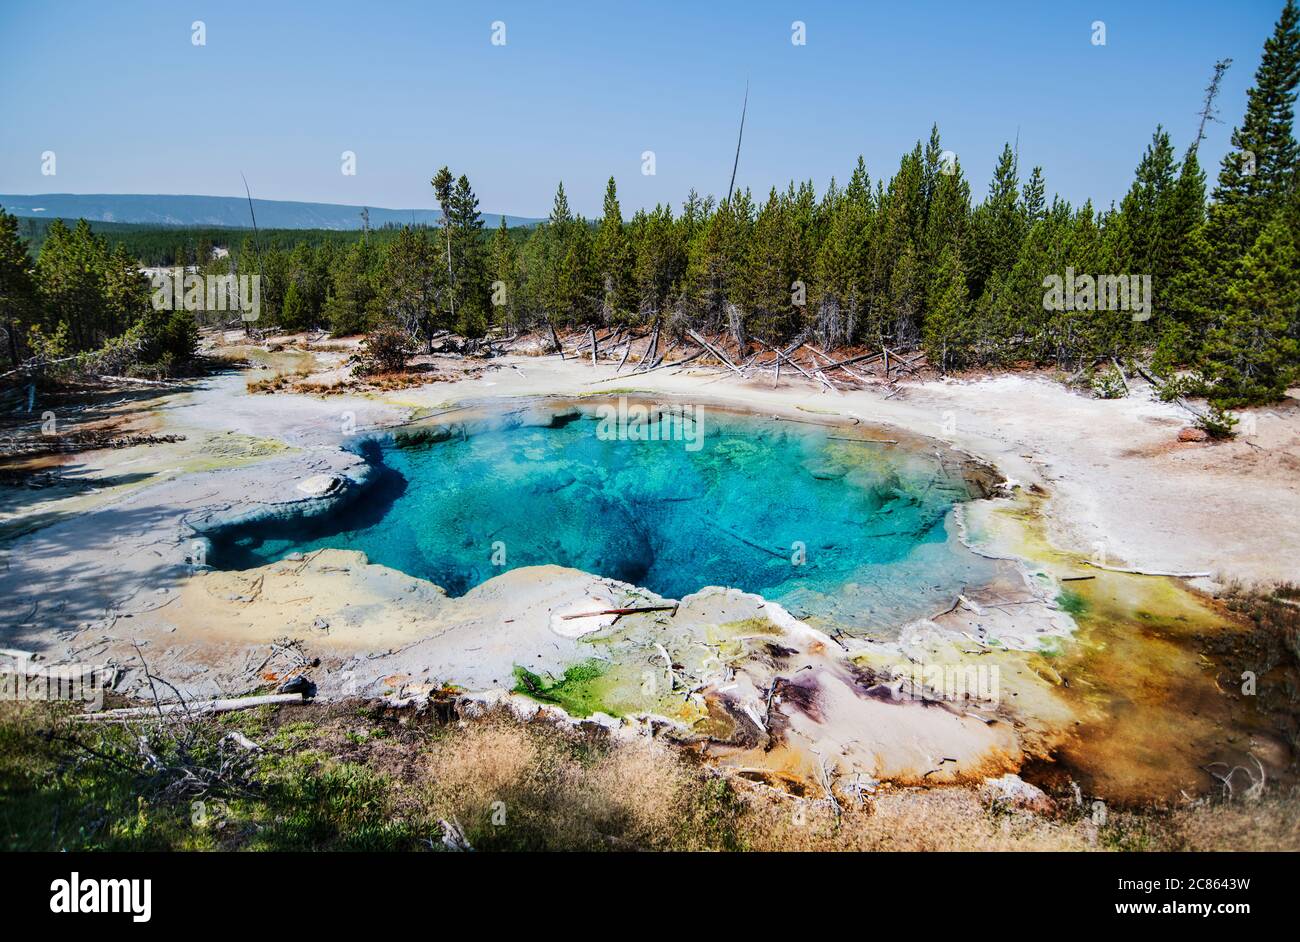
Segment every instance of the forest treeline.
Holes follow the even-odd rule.
[[[215,249],[237,248],[249,230],[242,227],[206,225],[169,225],[92,221],[91,226],[96,234],[103,236],[110,250],[120,245],[145,267],[193,266],[211,261]],[[257,241],[265,251],[278,246],[290,248],[303,242],[313,249],[328,242],[334,250],[344,249],[365,237],[385,244],[403,227],[390,222],[380,226],[354,229],[295,229],[259,227]],[[29,253],[36,259],[51,227],[58,221],[68,228],[75,226],[76,219],[25,217],[19,219],[19,234],[27,241]],[[522,227],[514,229],[522,234]]]
[[[206,271],[261,276],[261,327],[326,328],[341,336],[389,325],[427,346],[443,330],[474,338],[494,329],[512,334],[549,325],[626,325],[728,333],[743,347],[752,338],[781,343],[803,334],[831,347],[859,344],[923,350],[940,370],[1033,363],[1078,370],[1102,358],[1140,359],[1161,376],[1189,366],[1202,390],[1224,406],[1270,401],[1300,378],[1300,154],[1292,128],[1300,64],[1300,19],[1295,0],[1287,1],[1264,52],[1211,194],[1197,154],[1202,135],[1180,148],[1157,126],[1121,203],[1104,208],[1050,198],[1041,167],[1023,172],[1014,149],[1004,146],[985,197],[976,203],[959,159],[945,151],[937,127],[902,158],[891,175],[873,179],[863,161],[819,194],[810,181],[756,195],[745,189],[720,200],[691,191],[679,209],[663,205],[623,218],[614,179],[607,184],[602,217],[589,221],[572,212],[561,183],[548,220],[527,230],[485,231],[470,181],[443,168],[432,181],[443,223],[352,239],[262,243],[252,232],[225,258],[192,257]],[[18,344],[55,337],[74,350],[105,342],[145,316],[138,288],[127,287],[131,259],[85,227],[52,224],[33,268],[11,218],[0,229],[0,277],[5,278],[4,315]]]

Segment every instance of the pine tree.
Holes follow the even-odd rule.
[[[1031,226],[1044,217],[1046,211],[1045,184],[1041,167],[1035,166],[1032,170],[1030,178],[1026,184],[1022,196],[1022,212],[1027,226]]]
[[[71,231],[59,219],[52,222],[37,260],[38,284],[44,312],[42,327],[48,333],[63,325],[66,330],[71,351],[91,350],[116,333],[103,305],[107,251],[104,241],[95,236],[86,220],[81,219]]]
[[[1214,399],[1220,406],[1229,407],[1280,399],[1290,383],[1300,379],[1300,344],[1294,334],[1300,303],[1300,249],[1295,222],[1280,214],[1268,225],[1242,263],[1240,274],[1229,290],[1229,304],[1221,324],[1210,332],[1205,351],[1205,374],[1214,384]]]
[[[259,254],[259,271],[261,278],[261,298],[264,322],[279,324],[283,310],[283,303],[290,279],[289,256],[278,243],[273,243]]]
[[[573,224],[573,216],[570,210],[562,180],[558,185],[553,201],[553,207],[549,218],[549,222],[553,229],[562,236],[567,235],[567,229]]]
[[[150,282],[140,271],[137,260],[131,257],[124,246],[119,243],[108,254],[104,268],[103,329],[108,336],[116,336],[134,324],[151,307],[151,293]]]
[[[661,315],[671,304],[685,274],[686,262],[685,247],[681,242],[670,206],[657,205],[651,213],[639,213],[636,227],[636,258],[633,273],[640,313],[645,320],[652,320]]]
[[[739,341],[743,335],[743,326],[737,314],[737,323],[731,323],[732,308],[741,302],[741,282],[752,224],[752,196],[747,188],[723,201],[703,228],[687,274],[689,309],[710,329],[730,328]]]
[[[437,304],[438,290],[447,287],[437,246],[429,240],[426,230],[407,226],[402,228],[395,240],[389,245],[382,261],[382,272],[376,297],[366,305],[367,316],[377,309],[388,323],[398,326],[414,341],[423,342],[426,352],[432,352],[433,336],[438,329],[451,329],[450,305],[441,309]],[[458,315],[463,316],[464,305],[459,305]]]
[[[1270,37],[1266,42],[1253,87],[1247,92],[1247,109],[1242,125],[1232,131],[1232,149],[1223,157],[1210,220],[1209,242],[1229,272],[1250,247],[1295,185],[1297,169],[1297,146],[1292,129],[1297,86],[1300,82],[1300,10],[1294,0],[1288,0]]]
[[[353,243],[334,268],[332,290],[324,311],[332,333],[336,337],[360,333],[368,329],[373,321],[377,305],[373,274],[374,251],[368,240],[363,240]]]
[[[1083,365],[1089,358],[1101,355],[1114,346],[1114,338],[1110,335],[1114,325],[1113,321],[1089,311],[1063,311],[1055,319],[1057,326],[1058,362],[1064,364],[1067,359],[1077,357],[1079,365]],[[1075,212],[1069,226],[1060,274],[1068,267],[1081,274],[1091,274],[1107,270],[1103,230],[1103,224],[1089,199]],[[1129,314],[1120,314],[1120,322],[1129,321]]]
[[[291,316],[288,312],[289,301],[286,289],[284,318],[292,316],[292,323],[299,325],[288,329],[306,329],[317,325],[324,300],[324,289],[328,276],[328,268],[319,267],[318,253],[304,240],[294,245],[288,255],[288,275],[291,282],[296,285],[296,298],[293,303],[295,311]]]
[[[1216,328],[1230,303],[1229,297],[1241,262],[1271,218],[1277,213],[1295,187],[1297,157],[1292,125],[1297,85],[1300,81],[1300,11],[1293,0],[1288,0],[1264,49],[1252,88],[1247,92],[1247,109],[1242,124],[1232,131],[1232,149],[1224,156],[1203,231],[1194,239],[1191,266],[1180,279],[1175,303],[1187,311],[1186,319],[1193,334],[1204,335]]]
[[[440,296],[441,303],[445,313],[442,319],[447,323],[454,324],[457,313],[455,309],[456,293],[453,254],[453,229],[452,222],[454,178],[448,166],[444,166],[437,171],[431,182],[436,198],[441,210],[441,245],[439,250],[444,262],[445,278]]]
[[[891,272],[889,302],[894,318],[893,343],[906,349],[912,346],[919,339],[921,314],[924,297],[924,274],[921,261],[913,243],[908,241],[905,245],[901,256]]]
[[[562,284],[562,277],[568,264],[573,238],[574,219],[561,181],[554,196],[552,212],[546,223],[538,227],[536,237],[529,242],[530,293],[540,310],[552,324],[562,323],[571,319],[572,283]],[[569,274],[574,275],[580,259],[574,252]]]
[[[1121,203],[1118,213],[1108,228],[1108,235],[1113,241],[1113,270],[1117,272],[1150,274],[1155,282],[1163,282],[1166,271],[1161,271],[1167,253],[1163,244],[1166,237],[1164,230],[1169,214],[1169,204],[1174,194],[1175,182],[1173,149],[1168,134],[1158,126],[1150,144],[1137,167],[1134,181]]]
[[[518,253],[518,284],[519,288],[517,302],[522,315],[528,319],[555,323],[559,320],[553,316],[551,303],[554,278],[552,245],[553,241],[550,224],[542,223],[534,227]]]
[[[1025,220],[1019,200],[1019,187],[1016,159],[1011,147],[1008,143],[1003,150],[995,170],[988,197],[975,211],[972,218],[971,249],[967,256],[968,272],[972,297],[979,298],[984,294],[990,281],[1008,273],[1016,260],[1024,230]]]
[[[928,206],[923,233],[923,241],[927,283],[933,281],[938,269],[938,260],[944,248],[951,244],[959,248],[965,245],[968,235],[970,216],[970,187],[964,176],[960,163],[954,159],[953,163],[940,174]]]
[[[1153,281],[1155,315],[1154,326],[1158,343],[1152,366],[1164,371],[1193,357],[1202,326],[1207,319],[1205,312],[1199,310],[1197,298],[1207,277],[1206,245],[1204,237],[1205,215],[1205,176],[1199,165],[1197,150],[1194,145],[1188,149],[1170,198],[1160,220],[1161,252],[1157,265],[1158,276]]]
[[[1234,401],[1272,397],[1275,383],[1262,376],[1281,372],[1266,364],[1278,347],[1273,341],[1278,316],[1259,295],[1262,286],[1278,281],[1267,273],[1270,263],[1288,252],[1274,232],[1263,245],[1259,242],[1275,221],[1294,206],[1297,186],[1297,146],[1293,132],[1294,105],[1300,78],[1300,10],[1294,0],[1288,0],[1271,36],[1266,42],[1242,124],[1232,132],[1233,149],[1224,158],[1204,227],[1196,232],[1189,244],[1188,266],[1177,281],[1176,305],[1186,309],[1189,335],[1207,338],[1200,354],[1206,373],[1216,377]],[[1163,360],[1173,361],[1176,355],[1164,350]]]
[[[930,299],[923,334],[923,346],[930,361],[943,371],[964,365],[970,357],[972,341],[969,298],[966,274],[962,266],[959,246],[951,242],[941,250],[927,295]]]
[[[6,352],[15,368],[21,357],[20,338],[36,318],[38,307],[35,270],[28,252],[28,243],[19,237],[17,218],[0,209],[0,325],[4,327]]]
[[[614,179],[610,176],[605,193],[603,215],[595,242],[595,261],[601,288],[601,318],[606,323],[619,322],[629,317],[635,305],[632,276],[633,264],[632,251],[625,232]]]
[[[759,212],[754,224],[746,256],[738,281],[739,308],[744,312],[746,330],[769,342],[777,342],[788,338],[797,326],[797,319],[792,302],[792,283],[796,275],[789,264],[788,249],[793,234],[786,205],[773,187],[767,201]]]
[[[599,275],[594,263],[593,245],[590,230],[585,220],[578,218],[571,223],[566,249],[558,275],[558,310],[565,318],[581,324],[594,324],[599,318]]]
[[[820,342],[833,348],[852,341],[860,325],[864,275],[861,264],[865,254],[871,195],[860,159],[859,170],[847,189],[833,197],[828,193],[826,212],[829,216],[826,233],[820,245],[814,270],[815,298],[815,329]]]
[[[1058,333],[1060,327],[1059,312],[1045,306],[1045,279],[1052,275],[1064,275],[1064,249],[1068,236],[1068,208],[1058,205],[1053,213],[1045,213],[1030,226],[1021,244],[1016,262],[1010,272],[998,279],[990,322],[985,325],[987,339],[994,350],[1002,341],[1011,340],[1015,343],[1003,351],[1002,359],[1023,358],[1041,362],[1061,362],[1062,354]]]
[[[869,243],[866,279],[869,307],[865,332],[873,341],[907,346],[920,334],[918,317],[924,301],[922,261],[916,250],[925,217],[923,151],[919,143],[901,159],[899,169],[889,184],[888,190],[878,196],[875,225]],[[894,269],[906,257],[910,259],[908,267],[901,276],[895,277]]]
[[[501,215],[499,226],[493,234],[490,249],[490,272],[493,279],[491,300],[495,310],[493,320],[504,324],[514,330],[523,330],[521,300],[518,296],[520,288],[518,266],[518,253],[507,226],[505,216]]]
[[[457,318],[454,327],[465,337],[480,337],[486,332],[490,314],[490,301],[487,268],[486,247],[482,236],[483,222],[478,208],[479,202],[466,175],[460,175],[451,194],[451,206],[449,214],[453,251],[453,289],[456,299]]]
[[[280,325],[288,331],[295,332],[309,327],[310,314],[307,303],[300,291],[296,280],[290,280],[284,296],[280,318]]]

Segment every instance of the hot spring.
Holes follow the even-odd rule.
[[[923,440],[889,443],[878,433],[817,419],[781,420],[710,410],[625,406],[626,424],[594,406],[535,406],[361,441],[355,446],[379,472],[356,500],[326,517],[248,525],[214,537],[210,561],[219,568],[248,568],[325,547],[362,551],[369,560],[436,583],[457,596],[510,568],[557,564],[642,586],[664,597],[679,598],[710,585],[736,587],[778,602],[797,616],[867,636],[946,607],[962,588],[989,581],[993,564],[969,552],[956,538],[951,513],[956,504],[980,495],[958,458]]]

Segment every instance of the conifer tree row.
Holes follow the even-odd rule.
[[[560,183],[548,218],[537,226],[485,232],[470,180],[443,167],[431,182],[443,219],[439,227],[409,227],[381,241],[368,231],[351,243],[257,247],[250,238],[225,261],[180,254],[208,270],[258,272],[262,277],[263,323],[293,329],[324,326],[341,335],[393,323],[429,350],[441,331],[468,336],[566,326],[705,331],[746,346],[753,338],[773,345],[804,336],[829,347],[856,345],[926,351],[932,366],[942,370],[1048,363],[1075,372],[1096,361],[1140,356],[1159,374],[1190,366],[1214,399],[1232,405],[1276,399],[1299,375],[1300,150],[1292,127],[1300,69],[1300,9],[1287,0],[1255,72],[1244,117],[1234,129],[1210,199],[1198,154],[1201,133],[1183,149],[1157,126],[1121,201],[1104,209],[1051,197],[1042,167],[1023,172],[1013,146],[1004,146],[983,196],[977,202],[959,160],[944,149],[937,126],[891,172],[874,180],[860,157],[842,187],[834,178],[820,195],[810,180],[756,194],[743,188],[722,201],[691,191],[679,208],[662,204],[624,216],[614,178],[608,180],[599,221],[576,216]],[[78,350],[93,347],[130,326],[139,304],[129,258],[111,252],[85,227],[52,226],[33,268],[11,217],[0,218],[0,315],[16,348],[36,329]]]

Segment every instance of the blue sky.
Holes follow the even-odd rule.
[[[1000,145],[1019,136],[1022,166],[1043,165],[1049,189],[1074,202],[1119,200],[1157,122],[1168,127],[1180,152],[1195,133],[1197,108],[1216,58],[1233,57],[1220,100],[1224,125],[1213,125],[1201,155],[1214,174],[1282,0],[1026,2],[679,2],[538,3],[324,2],[296,5],[235,0],[99,3],[2,1],[0,15],[0,193],[68,192],[242,194],[241,169],[259,198],[431,208],[430,176],[443,163],[469,175],[485,211],[544,216],[560,178],[576,211],[598,215],[606,178],[616,176],[624,210],[726,189],[746,78],[751,97],[737,183],[761,192],[792,179],[845,180],[861,152],[874,179],[893,173],[900,155],[936,123],[982,198]],[[57,176],[40,175],[43,151],[57,153]],[[357,154],[356,176],[339,172],[345,149]],[[791,44],[791,22],[806,23],[807,45]],[[1106,23],[1106,46],[1092,45],[1092,22]],[[206,25],[206,46],[192,45],[191,22]],[[506,23],[506,45],[490,43],[495,20]],[[640,172],[645,150],[655,151],[656,175]]]

